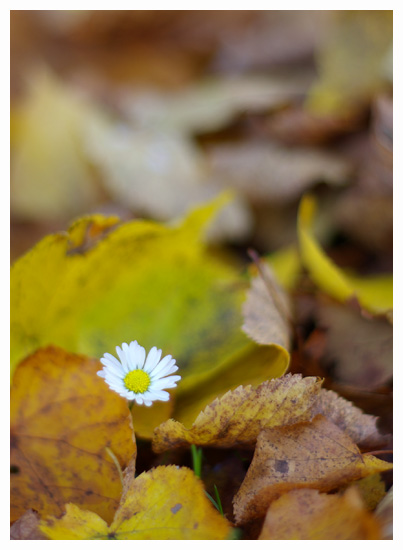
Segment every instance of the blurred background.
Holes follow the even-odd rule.
[[[226,189],[232,190],[233,200],[221,214],[210,235],[211,241],[224,244],[245,258],[248,246],[266,254],[296,241],[296,216],[300,198],[309,190],[320,198],[319,226],[330,256],[342,267],[351,267],[364,274],[392,271],[392,11],[64,11],[11,11],[11,261],[16,259],[47,233],[63,230],[77,217],[96,212],[118,215],[124,220],[140,217],[170,222]]]

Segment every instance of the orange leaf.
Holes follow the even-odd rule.
[[[11,481],[12,521],[17,519],[30,507],[43,514],[62,514],[66,500],[82,505],[99,514],[106,520],[111,520],[117,507],[122,489],[118,469],[105,448],[110,449],[123,468],[135,451],[134,439],[127,402],[109,389],[96,373],[100,366],[98,361],[66,352],[58,348],[50,347],[37,351],[18,366],[14,376],[11,392],[11,460],[12,470]]]
[[[311,488],[326,492],[342,486],[353,480],[391,469],[392,465],[371,456],[362,456],[358,448],[349,437],[325,417],[319,415],[311,422],[302,422],[297,424],[268,429],[261,432],[258,438],[253,459],[243,483],[234,500],[234,513],[238,523],[244,523],[254,518],[263,517],[270,503],[286,492],[300,488]]]
[[[282,496],[271,505],[267,513],[259,540],[372,540],[380,538],[380,529],[376,518],[366,510],[357,490],[352,487],[342,495],[335,495],[321,494],[315,490],[307,489],[292,491]]]
[[[230,447],[236,445],[253,445],[260,431],[264,428],[288,424],[311,419],[312,415],[310,410],[320,390],[321,382],[314,377],[302,378],[300,374],[293,375],[289,374],[282,377],[265,382],[256,388],[249,386],[240,386],[234,390],[226,393],[223,397],[216,399],[201,412],[190,429],[186,429],[184,425],[172,419],[165,422],[154,430],[153,448],[155,452],[162,452],[168,449],[176,447],[187,446],[191,444],[221,447]]]

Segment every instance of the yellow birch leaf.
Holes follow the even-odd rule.
[[[385,313],[393,308],[393,275],[383,275],[367,277],[359,277],[346,272],[337,266],[325,253],[314,236],[312,226],[316,205],[315,199],[311,196],[305,196],[301,202],[298,217],[298,234],[301,258],[312,279],[319,288],[331,296],[342,302],[353,298],[357,298],[362,307],[373,313]]]
[[[121,491],[121,483],[117,467],[106,448],[110,449],[122,467],[126,465],[136,449],[127,402],[109,389],[96,373],[101,366],[98,361],[69,353],[55,347],[49,347],[37,351],[18,366],[13,379],[11,393],[11,520],[16,520],[30,507],[43,514],[61,514],[66,500],[82,505],[97,513],[107,520],[111,519],[117,507]]]
[[[223,540],[229,537],[232,525],[213,507],[205,495],[203,484],[189,468],[173,466],[161,466],[135,477],[126,475],[124,493],[113,521],[109,527],[97,515],[67,503],[65,515],[59,519],[52,517],[43,520],[40,525],[42,532],[51,539],[56,540],[104,539],[115,540]]]
[[[380,530],[379,523],[373,515],[367,511],[356,489],[351,488],[342,495],[336,495],[320,494],[317,490],[305,489],[292,491],[282,496],[272,504],[267,513],[260,536],[258,540],[376,540],[380,538]]]
[[[258,437],[253,459],[243,483],[234,499],[234,512],[237,523],[241,524],[265,515],[269,505],[281,495],[295,489],[316,489],[322,492],[327,492],[343,486],[348,482],[391,469],[393,465],[371,456],[361,454],[358,448],[346,434],[323,416],[317,415],[312,422],[306,422],[263,430]]]
[[[162,452],[168,449],[193,444],[202,446],[231,447],[235,445],[241,445],[250,446],[254,444],[261,430],[270,427],[286,425],[310,419],[312,415],[310,410],[320,390],[321,381],[313,377],[302,378],[300,374],[286,376],[265,382],[256,388],[249,386],[237,388],[212,402],[205,410],[201,412],[190,429],[186,429],[184,425],[172,419],[159,426],[154,433],[153,446],[154,452]]]

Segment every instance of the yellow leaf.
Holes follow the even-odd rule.
[[[241,487],[234,499],[234,512],[237,523],[244,523],[256,518],[264,516],[270,504],[281,495],[294,489],[307,488],[327,492],[342,486],[351,481],[376,473],[386,471],[392,468],[392,464],[380,460],[372,456],[362,455],[358,448],[348,436],[334,424],[319,414],[313,421],[266,429],[258,437],[254,457]]]
[[[66,500],[82,505],[110,520],[118,504],[121,488],[119,473],[106,448],[110,449],[123,468],[136,450],[127,402],[110,390],[96,374],[101,365],[98,361],[81,356],[67,353],[60,349],[51,347],[37,351],[18,366],[13,381],[11,391],[11,491],[11,520],[17,520],[27,509],[32,508],[43,514],[61,514]]]
[[[154,452],[162,452],[168,449],[192,444],[222,447],[231,447],[235,445],[254,445],[261,430],[270,427],[285,425],[310,419],[311,415],[310,410],[320,390],[321,382],[313,377],[302,378],[300,374],[290,375],[263,383],[258,388],[246,387],[241,386],[213,402],[203,411],[199,415],[191,428],[187,430],[184,425],[171,419],[158,427],[154,433],[153,446]]]
[[[53,540],[92,539],[137,540],[224,540],[230,535],[231,527],[229,522],[214,508],[205,495],[203,485],[188,468],[180,468],[176,466],[160,466],[135,478],[125,476],[125,490],[113,521],[109,528],[97,515],[69,504],[66,505],[66,514],[60,519],[51,517],[41,522],[41,531]]]
[[[48,236],[14,264],[11,277],[11,352],[13,365],[39,347],[50,344],[57,345],[69,351],[99,358],[106,352],[114,353],[115,346],[135,339],[147,349],[156,346],[176,358],[182,378],[176,394],[192,394],[191,401],[195,403],[201,376],[206,384],[211,375],[223,392],[242,383],[259,383],[270,377],[271,364],[257,363],[250,378],[240,366],[236,372],[240,378],[226,385],[219,373],[228,371],[232,356],[236,363],[238,355],[254,349],[241,330],[241,305],[244,298],[243,288],[236,269],[208,251],[203,241],[203,231],[213,215],[226,199],[223,197],[189,214],[186,219],[174,226],[145,221],[132,221],[116,226],[117,219],[92,215],[76,222],[68,232]],[[153,428],[172,414],[168,409],[156,418],[152,409],[143,410],[135,419],[135,430],[144,437],[151,437]],[[288,352],[278,346],[271,346],[270,351],[274,365],[274,377],[283,374],[288,364]]]
[[[301,263],[298,251],[296,246],[292,245],[291,246],[280,249],[272,253],[265,258],[270,267],[273,271],[278,282],[287,290],[293,289],[301,272]]]
[[[360,277],[347,273],[338,267],[324,252],[313,235],[312,226],[316,205],[314,198],[306,195],[301,201],[298,218],[298,234],[300,250],[302,261],[313,280],[321,290],[340,301],[344,302],[355,297],[359,300],[361,306],[373,313],[385,313],[393,307],[393,280],[392,275],[385,275],[369,277]]]
[[[268,510],[259,540],[372,540],[380,538],[380,530],[378,520],[365,509],[357,490],[351,488],[342,495],[333,495],[321,494],[315,490],[306,489],[292,491],[280,497]]]

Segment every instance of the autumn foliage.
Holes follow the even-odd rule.
[[[392,538],[392,345],[393,326],[392,229],[392,136],[391,12],[122,11],[21,11],[12,13],[11,213],[12,229],[11,306],[11,540],[379,540]],[[181,379],[166,400],[145,407],[126,401],[98,376],[102,355],[136,339],[148,352],[154,345],[175,358]],[[30,68],[28,85],[20,78]]]

